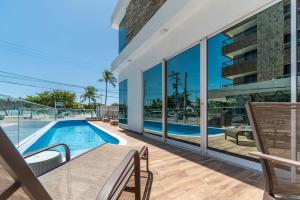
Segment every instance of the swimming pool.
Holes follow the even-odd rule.
[[[71,153],[71,157],[75,157],[94,148],[98,147],[106,143],[113,144],[120,144],[120,139],[115,137],[96,126],[86,121],[82,120],[69,120],[67,121],[58,121],[51,127],[46,131],[38,136],[24,143],[21,148],[21,153],[26,154],[48,146],[54,144],[63,143],[68,145],[70,149]],[[60,146],[57,150],[63,153],[63,150]],[[28,143],[32,143],[29,146]],[[27,147],[22,147],[25,146],[27,145]]]
[[[188,125],[172,123],[167,123],[168,130],[168,134],[171,135],[183,136],[196,137],[200,137],[200,126],[194,125]],[[147,130],[157,132],[162,132],[162,122],[150,121],[144,121],[144,129]],[[208,130],[208,135],[211,136],[220,134],[224,133],[224,130],[217,128],[209,127]]]

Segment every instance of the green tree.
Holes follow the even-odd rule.
[[[67,108],[74,108],[72,109],[78,108],[78,105],[76,101],[76,94],[73,92],[61,90],[55,90],[51,91],[47,91],[40,93],[38,93],[34,96],[28,96],[24,99],[27,101],[36,103],[41,104],[47,106],[54,107],[55,105],[55,101],[58,102],[64,102],[64,107]]]
[[[108,83],[112,85],[114,87],[116,86],[117,80],[114,76],[113,73],[107,70],[106,69],[103,73],[103,78],[98,80],[101,82],[105,82],[105,88],[106,86],[105,95],[105,106],[107,103],[107,97],[108,87]]]
[[[84,89],[84,93],[81,95],[81,99],[83,103],[84,102],[88,100],[88,107],[91,108],[91,102],[96,103],[97,95],[97,90],[96,88],[92,86],[89,86]]]

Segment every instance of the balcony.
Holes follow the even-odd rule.
[[[230,61],[223,63],[222,76],[225,78],[232,79],[242,77],[255,73],[257,71],[257,67],[256,56],[257,55],[253,56],[244,57]]]
[[[257,35],[255,31],[254,33],[242,35],[244,36],[237,38],[231,38],[224,41],[223,42],[223,46],[222,51],[223,55],[225,55],[230,58],[232,58],[237,55],[248,52],[255,49],[257,45]]]

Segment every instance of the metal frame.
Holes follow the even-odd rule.
[[[215,36],[225,30],[240,23],[280,2],[281,0],[275,0],[270,3],[268,3],[252,12],[247,14],[234,22],[230,23],[210,34],[198,41],[194,42],[183,49],[167,57],[162,60],[162,77],[163,81],[162,90],[163,101],[162,116],[163,129],[162,138],[157,137],[157,139],[161,140],[164,142],[173,144],[180,147],[187,148],[202,152],[203,154],[207,154],[223,160],[236,163],[245,167],[249,167],[258,170],[262,170],[258,163],[242,158],[236,156],[230,155],[225,152],[223,153],[209,149],[208,147],[207,122],[207,95],[208,91],[207,84],[208,79],[207,75],[207,40]],[[196,146],[190,147],[193,145],[186,144],[182,141],[176,141],[172,139],[167,138],[167,116],[166,111],[167,85],[166,70],[167,64],[166,60],[172,58],[176,56],[197,44],[200,45],[200,92],[201,96],[200,101],[201,123],[200,121],[201,131],[201,142],[198,147]],[[297,9],[296,0],[291,0],[291,76],[291,102],[297,102],[297,22]],[[144,135],[150,138],[150,135],[146,134]]]
[[[162,137],[164,142],[166,141],[167,135],[167,102],[167,77],[166,79],[167,73],[167,61],[164,59],[163,58],[162,65],[162,98],[163,102],[162,109]]]
[[[200,102],[201,122],[200,121],[201,133],[201,142],[200,146],[203,153],[206,154],[207,152],[207,146],[208,142],[207,133],[207,40],[206,38],[201,41],[200,45],[200,95],[201,93]]]

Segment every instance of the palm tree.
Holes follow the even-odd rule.
[[[107,103],[107,97],[108,83],[109,83],[114,87],[116,86],[117,80],[114,76],[113,73],[107,70],[106,69],[103,73],[103,78],[98,80],[101,82],[105,82],[106,91],[105,96],[105,106]]]
[[[81,96],[82,103],[83,101],[84,103],[87,99],[88,101],[89,109],[91,105],[91,102],[95,102],[94,103],[96,102],[97,94],[96,95],[97,90],[96,88],[92,86],[89,86],[84,89],[84,93]]]

